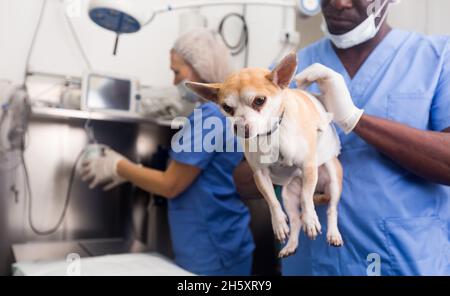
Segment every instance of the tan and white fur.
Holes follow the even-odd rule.
[[[302,90],[288,88],[297,68],[297,57],[293,52],[282,60],[272,71],[258,68],[244,69],[228,77],[224,83],[208,84],[188,82],[187,86],[202,97],[218,104],[226,115],[232,118],[235,132],[244,140],[245,156],[254,173],[255,183],[269,205],[274,233],[277,239],[283,242],[288,238],[288,242],[279,253],[279,257],[286,257],[294,253],[298,246],[299,234],[302,228],[310,239],[314,239],[322,231],[314,205],[314,200],[328,200],[327,223],[327,242],[333,246],[341,246],[343,242],[338,226],[337,208],[342,189],[342,167],[337,157],[340,152],[340,144],[338,136],[331,123],[331,114],[327,113],[316,97]],[[262,142],[277,145],[278,157],[273,162],[261,161],[268,152],[261,149],[251,150],[252,144],[261,145]],[[283,185],[282,198],[286,216],[276,196],[273,184]]]

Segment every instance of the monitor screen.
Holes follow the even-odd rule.
[[[130,109],[131,99],[131,81],[97,75],[90,75],[88,81],[86,104],[87,108],[92,109],[103,109],[123,111],[127,111]]]

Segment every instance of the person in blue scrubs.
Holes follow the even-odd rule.
[[[343,248],[328,247],[324,234],[314,241],[309,240],[302,232],[297,254],[282,261],[283,275],[450,275],[450,41],[448,36],[431,37],[392,28],[384,21],[388,3],[376,12],[375,25],[367,23],[367,9],[371,2],[363,0],[322,0],[322,9],[325,21],[325,33],[327,37],[298,52],[300,85],[307,86],[310,91],[322,94],[322,100],[328,111],[340,115],[334,120],[340,128],[339,133],[342,144],[340,159],[344,169],[343,192],[339,207],[339,226],[344,242]],[[326,206],[318,206],[317,210],[322,226],[322,233],[326,233]],[[349,111],[348,116],[341,116]],[[325,66],[313,65],[319,63]]]
[[[215,104],[202,102],[184,87],[184,80],[203,82],[222,81],[230,72],[229,53],[217,35],[205,29],[196,29],[179,37],[171,52],[171,68],[174,73],[174,84],[180,88],[181,95],[187,100],[199,104],[193,113],[188,117],[182,130],[173,137],[170,155],[171,160],[165,172],[138,166],[111,149],[106,149],[103,156],[84,163],[84,180],[93,179],[91,187],[104,183],[109,183],[105,188],[110,189],[128,180],[144,190],[166,197],[169,201],[168,212],[172,243],[177,264],[187,270],[200,275],[250,275],[254,245],[249,226],[250,218],[249,211],[239,198],[233,179],[233,172],[243,159],[243,153],[238,151],[237,141],[231,132],[227,131],[226,119]],[[213,150],[203,146],[202,142],[211,143]],[[234,147],[231,152],[226,147]],[[208,121],[215,123],[208,125]]]

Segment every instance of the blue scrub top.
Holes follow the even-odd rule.
[[[428,182],[404,169],[377,151],[354,133],[347,135],[339,131],[343,149],[340,158],[344,171],[343,191],[339,208],[339,227],[344,240],[344,246],[340,248],[329,247],[326,242],[326,206],[316,207],[322,225],[323,233],[316,241],[311,241],[302,232],[297,254],[282,261],[284,275],[371,275],[379,273],[383,275],[450,275],[450,188]],[[355,105],[364,109],[367,114],[396,121],[421,130],[442,131],[450,126],[450,37],[427,37],[419,34],[393,29],[371,54],[352,80],[333,49],[329,40],[324,39],[298,52],[299,72],[314,63],[320,63],[342,74],[351,93]],[[309,90],[318,93],[317,85],[313,84]]]
[[[249,228],[250,216],[247,208],[242,202],[236,190],[232,176],[233,171],[243,158],[243,152],[219,152],[226,151],[226,146],[237,148],[237,141],[231,132],[218,126],[226,127],[226,118],[214,103],[204,103],[189,116],[189,126],[181,131],[182,139],[178,142],[191,147],[192,151],[177,151],[172,147],[170,156],[173,160],[200,168],[202,171],[196,180],[182,193],[174,199],[169,201],[169,220],[176,263],[187,270],[199,274],[220,274],[221,270],[226,271],[231,270],[250,257],[254,249],[253,239]],[[202,151],[194,153],[195,145],[205,142],[212,143],[216,151],[207,150],[200,146]],[[237,275],[249,275],[250,269],[245,271],[235,271]]]

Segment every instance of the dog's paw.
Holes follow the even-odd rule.
[[[279,252],[278,258],[285,258],[291,255],[295,254],[296,251],[298,246],[298,241],[295,241],[289,240],[285,247]]]
[[[275,236],[276,239],[284,243],[289,236],[289,227],[287,223],[288,220],[287,217],[282,210],[280,210],[275,212],[272,216],[272,223],[273,229]]]
[[[339,247],[340,247],[344,244],[343,243],[342,237],[338,229],[329,229],[327,232],[327,241],[330,246]]]
[[[317,236],[317,235],[321,233],[321,225],[315,211],[310,212],[312,213],[304,212],[302,214],[302,221],[303,229],[306,235],[311,239],[315,240]]]

